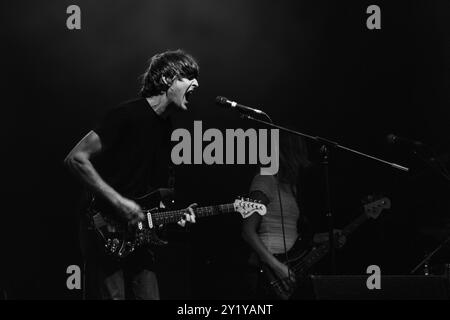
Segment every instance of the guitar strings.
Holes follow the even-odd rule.
[[[222,212],[226,211],[229,212],[233,212],[234,208],[233,204],[222,204],[214,206],[207,207],[195,208],[194,211],[196,214],[205,215],[213,215],[217,212]],[[148,213],[152,214],[153,218],[162,220],[166,221],[170,221],[177,218],[183,215],[188,212],[185,208],[181,210],[169,211],[163,211],[153,212],[153,213],[149,210],[144,211],[147,215]]]
[[[296,264],[291,268],[294,273],[296,273],[302,269],[306,264],[307,266],[307,257],[313,253],[313,251],[312,251],[308,253],[305,258],[304,258],[297,264]],[[272,281],[272,285],[276,285],[279,289],[280,287],[280,286],[286,279],[290,279],[286,277],[287,278],[278,279],[273,282]],[[318,250],[320,249],[315,249]],[[305,269],[304,271],[306,271]]]

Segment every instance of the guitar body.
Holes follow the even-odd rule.
[[[140,205],[145,216],[144,220],[138,223],[137,226],[130,227],[125,219],[121,219],[114,212],[112,208],[104,203],[93,198],[92,199],[87,211],[91,227],[95,231],[98,236],[99,242],[105,251],[107,255],[120,259],[124,258],[132,253],[140,247],[159,246],[169,243],[161,239],[158,233],[163,225],[177,223],[188,213],[188,209],[174,210],[160,210],[160,208],[167,208],[168,203],[173,204],[173,193],[172,189],[166,189],[162,188],[138,198],[132,199]],[[239,198],[232,203],[202,207],[197,207],[193,208],[196,219],[224,213],[240,213],[244,219],[255,213],[262,215],[266,214],[266,207],[259,202],[246,198]]]
[[[285,254],[278,254],[274,255],[278,260],[288,266],[293,273],[295,282],[288,278],[280,279],[268,265],[263,265],[261,269],[269,289],[277,298],[284,300],[291,298],[295,290],[301,286],[303,281],[308,275],[311,268],[329,252],[329,241],[317,246],[310,246],[310,241],[305,241],[299,238],[291,249],[287,253],[287,259]],[[388,209],[392,206],[389,198],[384,197],[375,201],[373,197],[368,198],[372,201],[364,205],[364,213],[362,214],[342,230],[342,235],[348,236],[369,218],[376,219],[384,209]]]
[[[125,219],[121,219],[107,204],[92,197],[87,212],[89,220],[93,229],[98,237],[99,244],[108,256],[119,259],[124,258],[140,247],[160,246],[168,244],[168,242],[160,238],[160,230],[157,225],[153,228],[143,228],[141,223],[136,227],[130,227]],[[134,201],[140,205],[142,209],[150,213],[160,211],[161,206],[165,208],[168,204],[173,202],[172,196],[165,192],[166,189],[158,189],[154,191],[138,198],[133,198]]]
[[[269,292],[270,292],[277,298],[283,300],[288,300],[293,294],[296,289],[304,278],[304,274],[297,272],[293,272],[293,277],[295,277],[295,282],[287,278],[280,279],[271,268],[266,264],[262,264],[261,271],[264,278],[264,282]],[[287,253],[287,258],[284,253],[274,254],[276,259],[288,266],[298,265],[311,250],[311,241],[299,237],[296,241],[291,249]]]

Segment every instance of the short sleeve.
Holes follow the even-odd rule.
[[[95,127],[93,131],[97,133],[103,145],[109,147],[115,143],[120,135],[124,132],[128,122],[128,115],[125,108],[121,107],[117,107],[108,111],[99,124]]]
[[[259,191],[261,192],[272,202],[274,197],[276,188],[275,177],[270,175],[263,175],[257,174],[253,179],[250,188],[250,193],[255,191]]]

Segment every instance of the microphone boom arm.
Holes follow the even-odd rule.
[[[344,150],[358,155],[362,157],[368,158],[373,160],[390,166],[396,169],[408,172],[409,168],[395,163],[384,160],[368,154],[363,153],[358,151],[341,145],[336,142],[318,136],[314,136],[303,133],[286,128],[263,120],[257,119],[245,114],[241,114],[242,117],[265,124],[269,126],[277,128],[284,131],[310,139],[327,146],[336,148]]]

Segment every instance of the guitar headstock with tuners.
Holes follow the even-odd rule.
[[[391,203],[390,199],[386,197],[382,197],[375,200],[376,199],[372,197],[368,199],[368,203],[364,204],[364,211],[367,216],[374,219],[378,218],[378,217],[384,209],[388,209],[391,207]]]
[[[266,206],[259,201],[250,199],[248,198],[237,198],[233,203],[235,211],[241,214],[244,219],[250,217],[253,213],[257,213],[262,216],[266,214]]]

